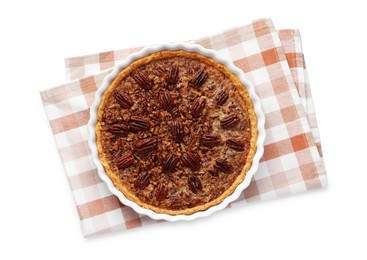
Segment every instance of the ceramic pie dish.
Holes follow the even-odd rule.
[[[257,168],[263,152],[263,144],[265,136],[264,125],[264,116],[261,110],[261,105],[252,85],[238,68],[215,52],[193,44],[178,43],[148,47],[137,53],[130,56],[115,68],[105,79],[98,91],[90,111],[90,120],[88,124],[90,149],[101,179],[105,181],[110,191],[120,199],[122,203],[133,208],[136,212],[147,215],[154,219],[175,220],[189,220],[207,215],[224,208],[231,202],[238,198],[240,194],[249,184]]]

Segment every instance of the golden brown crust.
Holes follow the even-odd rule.
[[[96,130],[97,146],[100,160],[107,174],[118,190],[122,192],[126,198],[136,203],[142,207],[152,210],[157,213],[162,213],[172,215],[190,215],[196,212],[206,210],[211,207],[221,203],[223,200],[233,193],[238,186],[244,181],[246,175],[252,164],[253,158],[256,152],[256,143],[258,135],[257,126],[257,118],[250,98],[247,90],[240,81],[238,77],[227,69],[225,66],[211,59],[196,53],[194,53],[178,50],[180,51],[162,51],[151,54],[141,59],[137,60],[121,71],[113,81],[109,88],[105,92],[98,110]],[[101,136],[101,125],[103,110],[107,103],[111,95],[122,80],[138,68],[155,60],[167,58],[173,56],[182,56],[187,58],[196,59],[213,67],[222,72],[233,84],[236,87],[241,107],[248,112],[251,128],[251,136],[249,152],[247,156],[247,160],[241,172],[231,186],[218,197],[215,199],[205,204],[182,210],[172,210],[159,208],[148,204],[141,201],[123,185],[120,179],[112,170],[102,149]]]

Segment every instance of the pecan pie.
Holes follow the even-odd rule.
[[[98,112],[96,131],[99,156],[107,174],[117,188],[128,198],[144,208],[150,209],[158,213],[173,215],[183,214],[188,215],[205,210],[220,203],[231,194],[244,179],[251,165],[256,150],[257,132],[257,120],[251,100],[246,89],[235,74],[216,61],[200,54],[180,50],[172,51],[164,50],[146,56],[135,61],[121,71],[104,93]]]

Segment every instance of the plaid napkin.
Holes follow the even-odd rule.
[[[294,194],[312,189],[327,186],[327,181],[323,160],[319,135],[301,43],[301,39],[298,30],[286,30],[276,31],[271,19],[256,20],[250,24],[233,28],[221,33],[193,41],[207,48],[216,49],[220,54],[231,59],[235,65],[244,71],[247,78],[252,81],[262,102],[262,107],[266,117],[266,131],[265,150],[258,171],[250,185],[230,207],[243,205],[250,201],[265,200],[288,194]],[[135,48],[94,54],[86,56],[65,59],[67,83],[41,92],[41,96],[71,188],[80,218],[83,235],[88,236],[110,231],[130,229],[160,222],[137,214],[131,209],[121,204],[117,198],[109,192],[106,186],[98,177],[87,143],[88,136],[87,125],[89,117],[89,109],[93,101],[95,92],[114,65],[139,48]]]

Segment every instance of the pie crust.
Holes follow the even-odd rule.
[[[197,53],[180,50],[163,50],[148,55],[133,62],[121,71],[104,93],[98,109],[96,129],[97,147],[100,161],[116,188],[123,193],[125,197],[142,207],[158,213],[173,215],[190,215],[217,205],[234,192],[237,186],[243,182],[251,166],[256,150],[256,144],[258,136],[257,121],[252,102],[246,89],[237,76],[217,61]],[[183,140],[177,142],[172,131],[172,121],[185,121],[184,128],[198,124],[204,132],[190,133],[185,128]],[[176,155],[175,166],[168,171],[164,171],[164,160],[169,154],[161,148],[183,147]],[[142,113],[136,115],[145,117],[149,123],[148,131],[138,124],[138,128],[132,130],[132,110]],[[133,155],[133,163],[121,169],[116,165],[127,152]],[[140,150],[137,143],[148,138],[154,138],[154,149]],[[111,132],[111,125],[125,125],[128,129],[119,136]],[[116,95],[121,92],[126,93],[131,99],[124,102],[117,102]],[[150,176],[147,184],[139,185],[137,180],[143,173]],[[166,120],[156,122],[150,116],[163,113]],[[140,72],[144,74],[150,85],[144,85],[144,81],[135,76]],[[170,98],[161,100],[157,92],[173,94]],[[224,89],[228,96],[224,102],[220,99],[219,92]],[[141,96],[150,96],[148,104],[138,101]],[[194,102],[197,97],[205,98],[204,106],[199,102],[194,106]],[[173,67],[178,70],[178,75],[169,77]],[[196,157],[197,161],[186,155],[192,151]],[[218,194],[216,179],[219,187],[227,187]],[[172,106],[178,108],[179,113],[175,115]],[[146,166],[145,161],[153,161],[152,165]],[[199,179],[199,183],[190,181],[191,176],[194,180]],[[220,135],[220,141],[216,140],[215,135]],[[159,136],[159,132],[164,132],[165,136]],[[200,72],[207,74],[200,78]],[[173,144],[166,144],[170,139]],[[212,124],[207,126],[205,120]],[[176,178],[170,183],[172,176]],[[123,106],[127,103],[132,107]],[[171,130],[163,129],[169,126]],[[153,103],[155,107],[148,107]],[[195,164],[200,165],[197,170]]]

